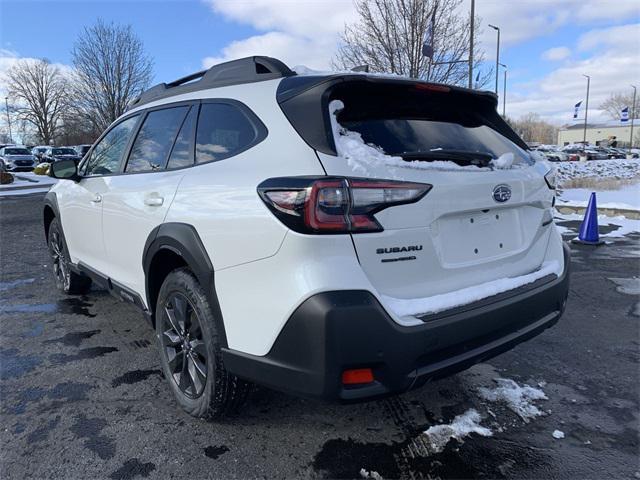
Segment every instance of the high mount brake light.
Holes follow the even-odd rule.
[[[442,85],[432,84],[418,83],[413,86],[417,90],[431,91],[448,93],[451,89],[449,87]]]
[[[297,232],[315,234],[355,233],[378,232],[384,230],[375,218],[374,214],[388,207],[417,202],[432,188],[430,184],[383,180],[375,180],[341,177],[287,177],[267,179],[258,186],[259,195],[272,212],[287,226]]]

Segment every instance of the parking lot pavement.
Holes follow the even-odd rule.
[[[639,236],[627,236],[597,250],[572,248],[573,276],[567,311],[560,324],[513,350],[465,372],[395,398],[355,405],[328,405],[257,388],[240,416],[216,424],[194,419],[179,411],[160,373],[152,330],[144,323],[139,311],[97,290],[84,297],[64,296],[55,290],[41,224],[41,195],[0,198],[0,475],[4,478],[226,478],[356,478],[381,476],[385,478],[639,478],[639,363],[640,359],[638,285]],[[448,423],[473,409],[479,413],[483,435],[444,428],[430,430],[444,432],[444,445],[423,432],[440,423]],[[490,399],[483,387],[495,390],[499,376],[502,386],[520,387],[511,405]],[[445,442],[452,433],[461,438]]]

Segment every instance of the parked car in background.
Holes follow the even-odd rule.
[[[546,146],[541,146],[534,149],[544,154],[546,158],[550,161],[554,162],[567,161],[569,160],[569,155],[563,151]]]
[[[32,155],[34,155],[39,162],[42,161],[42,157],[43,155],[49,147],[50,146],[43,145],[45,146],[37,146],[32,148],[31,151]]]
[[[3,169],[10,172],[17,171],[31,171],[35,167],[37,163],[36,159],[26,147],[18,146],[6,146],[0,149],[0,161],[3,165]]]
[[[78,154],[74,148],[68,147],[48,147],[42,156],[41,160],[50,163],[61,160],[73,160],[77,163],[83,158]]]
[[[605,153],[595,150],[593,146],[585,149],[582,145],[570,145],[562,149],[562,153],[563,152],[569,155],[569,160],[578,160],[582,157],[587,157],[587,160],[605,160],[609,157]]]
[[[77,145],[73,147],[74,149],[80,157],[84,157],[84,156],[90,149],[92,145],[88,144],[85,144],[81,145]]]

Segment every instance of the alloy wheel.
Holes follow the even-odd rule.
[[[168,361],[169,370],[174,381],[183,394],[190,398],[198,398],[203,392],[207,381],[208,369],[208,361],[206,348],[203,338],[203,334],[199,317],[190,301],[181,293],[175,292],[170,294],[165,303],[162,330],[162,345]]]
[[[58,281],[62,286],[64,288],[68,288],[70,283],[70,269],[64,251],[63,241],[59,232],[55,231],[50,234],[52,235],[51,242],[51,254],[53,262],[53,267],[54,273]]]

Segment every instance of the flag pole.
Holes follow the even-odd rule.
[[[633,102],[631,112],[631,126],[629,149],[629,153],[631,153],[631,149],[633,148],[633,135],[634,119],[636,111],[636,86],[632,85],[630,86],[634,89]]]
[[[585,112],[584,125],[583,140],[583,144],[586,148],[586,138],[587,124],[588,112],[589,96],[590,80],[590,76],[586,75],[582,75],[587,78],[587,88],[586,99]]]
[[[471,0],[470,25],[470,40],[469,63],[469,73],[468,88],[471,89],[473,88],[473,67],[474,45],[475,11],[475,0]]]

